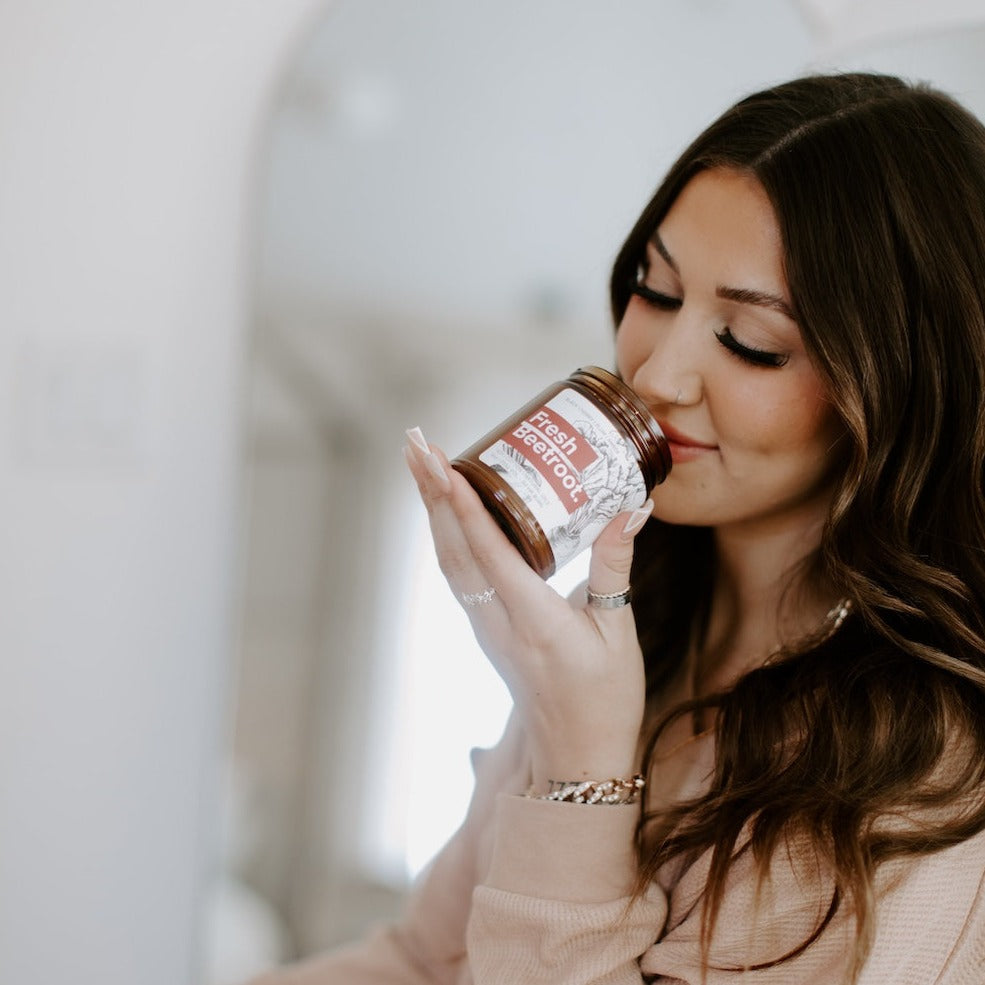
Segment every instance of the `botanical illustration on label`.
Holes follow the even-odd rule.
[[[594,403],[575,390],[566,388],[526,416],[521,422],[480,454],[480,460],[500,474],[524,501],[548,537],[557,569],[590,545],[605,526],[618,513],[641,506],[646,497],[645,483],[629,442]]]

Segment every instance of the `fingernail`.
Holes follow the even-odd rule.
[[[414,427],[407,430],[406,434],[410,441],[415,445],[426,455],[431,453],[429,446],[423,435],[420,427]]]
[[[433,453],[429,452],[424,457],[424,463],[427,469],[440,481],[444,483],[448,483],[448,477],[439,460]]]
[[[638,530],[643,526],[651,514],[654,505],[652,500],[648,499],[641,507],[633,511],[627,520],[622,532],[622,537],[628,539]]]

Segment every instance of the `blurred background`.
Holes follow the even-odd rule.
[[[469,638],[466,619],[444,588],[400,449],[411,425],[454,454],[544,387],[585,363],[612,364],[606,272],[626,232],[673,158],[701,128],[744,92],[814,69],[872,68],[933,81],[985,116],[985,15],[978,0],[614,0],[500,0],[496,4],[384,0],[145,0],[46,1],[0,5],[0,396],[6,404],[0,451],[0,981],[39,985],[68,980],[108,985],[230,985],[263,967],[333,945],[396,913],[411,881],[460,821],[470,792],[469,748],[496,742],[508,713],[507,694]],[[578,562],[555,577],[561,591],[581,580]]]

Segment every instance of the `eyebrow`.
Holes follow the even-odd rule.
[[[777,311],[793,321],[798,320],[790,306],[782,297],[754,289],[738,288],[723,286],[717,286],[716,295],[722,298],[742,303],[763,307]]]
[[[716,289],[716,296],[739,303],[755,305],[777,311],[793,321],[797,321],[796,316],[788,302],[780,296],[751,288],[739,288],[718,285]],[[679,275],[680,271],[676,262],[667,249],[658,232],[654,232],[649,242],[673,271]]]

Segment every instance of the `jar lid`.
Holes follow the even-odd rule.
[[[659,424],[639,396],[616,374],[597,366],[580,367],[573,376],[581,376],[596,381],[610,394],[613,409],[619,412],[621,420],[638,450],[643,461],[645,472],[644,479],[648,490],[664,481],[672,466],[672,457],[667,440]]]

